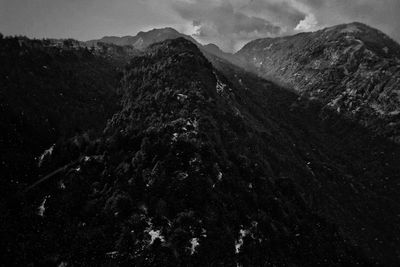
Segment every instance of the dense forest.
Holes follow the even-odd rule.
[[[210,54],[203,55],[196,45],[181,38],[151,45],[145,52],[134,56],[119,75],[115,62],[106,56],[86,48],[62,49],[55,47],[44,47],[41,41],[36,47],[18,42],[18,38],[0,40],[15,48],[15,54],[4,51],[1,55],[14,67],[0,70],[10,96],[22,89],[22,95],[35,99],[28,89],[32,87],[39,100],[22,102],[20,96],[13,102],[8,98],[2,103],[11,103],[15,117],[2,127],[3,134],[15,128],[15,132],[5,136],[16,136],[25,143],[18,150],[11,146],[19,142],[9,141],[9,157],[14,157],[20,151],[33,147],[30,155],[39,153],[56,143],[43,159],[35,177],[41,181],[35,184],[29,179],[21,180],[1,205],[1,226],[3,262],[18,266],[313,266],[393,265],[399,257],[398,245],[400,210],[398,203],[400,147],[385,140],[371,137],[370,132],[315,102],[299,97],[294,93],[244,71]],[[20,121],[17,107],[28,108],[22,125],[34,125],[33,129],[56,129],[58,138],[50,132],[31,133],[15,123]],[[38,148],[31,144],[33,135],[44,140]],[[49,116],[48,126],[41,127],[39,116]],[[7,80],[11,69],[20,77]],[[21,162],[6,158],[18,166],[25,166]],[[33,53],[19,60],[25,50]],[[67,101],[61,95],[76,94]],[[90,97],[91,89],[97,101]],[[21,80],[21,85],[11,86]]]
[[[23,212],[26,203],[21,200],[20,196],[26,188],[40,178],[43,172],[43,165],[51,154],[56,142],[61,142],[79,134],[79,139],[87,139],[92,135],[96,135],[102,132],[107,121],[118,108],[119,100],[117,89],[119,84],[120,74],[116,64],[112,63],[104,57],[76,44],[70,40],[61,41],[49,40],[33,40],[23,37],[0,37],[0,94],[0,168],[1,178],[0,185],[1,211],[0,228],[2,243],[2,264],[7,266],[20,265],[12,255],[16,252],[16,244],[24,245],[17,235],[21,228],[37,225],[32,217],[26,221],[19,221],[16,213]],[[18,258],[28,264],[25,257],[23,248],[19,248]]]
[[[67,138],[91,130],[95,132],[102,131],[107,119],[117,110],[118,102],[117,91],[120,75],[116,64],[111,64],[106,58],[96,54],[70,40],[59,41],[49,40],[32,40],[22,37],[1,37],[0,42],[0,115],[0,145],[2,149],[0,157],[2,178],[1,187],[6,193],[11,186],[13,192],[23,183],[32,183],[37,177],[37,168],[42,153],[50,148],[59,138]]]

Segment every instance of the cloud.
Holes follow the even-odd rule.
[[[231,51],[243,43],[258,38],[272,36],[276,36],[282,33],[282,28],[277,24],[272,22],[265,18],[250,14],[242,7],[233,1],[190,0],[180,0],[172,2],[172,8],[183,18],[192,22],[194,36],[205,42],[215,42],[224,49]]]
[[[299,31],[312,31],[316,29],[318,25],[318,22],[313,14],[309,14],[302,20],[301,20],[295,28],[294,30]]]
[[[307,14],[294,5],[292,1],[288,0],[251,0],[245,5],[240,9],[249,13],[266,18],[276,23],[287,30],[292,29],[297,26],[300,21],[305,19]]]
[[[215,43],[225,50],[230,51],[236,50],[248,41],[259,38],[288,35],[303,31],[314,31],[326,27],[356,21],[360,21],[384,31],[396,39],[400,41],[400,21],[398,17],[400,10],[400,0],[279,0],[163,0],[162,3],[170,8],[171,14],[184,21],[184,30],[186,34],[191,34],[200,41],[204,43],[211,42]],[[159,4],[161,0],[146,0]]]
[[[385,32],[400,42],[400,0],[116,0],[112,1],[104,0],[0,0],[0,31],[4,34],[23,34],[36,38],[49,37],[61,38],[71,37],[83,40],[98,38],[105,35],[133,35],[141,30],[145,31],[154,28],[169,26],[187,34],[193,34],[199,41],[215,43],[226,50],[236,50],[243,44],[253,39],[293,34],[297,32],[315,30],[325,27],[356,21],[362,22]]]

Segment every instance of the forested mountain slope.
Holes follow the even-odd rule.
[[[400,141],[400,45],[381,32],[360,23],[353,23],[331,27],[313,33],[301,33],[293,36],[261,39],[253,41],[244,46],[236,55],[241,61],[246,63],[248,68],[263,77],[275,80],[295,90],[301,94],[322,102],[325,106],[353,119],[377,133],[398,142]]]
[[[97,139],[72,140],[58,143],[43,169],[49,172],[63,166],[67,166],[30,190],[21,198],[25,201],[14,214],[2,221],[13,220],[13,225],[5,223],[6,235],[4,245],[9,257],[21,265],[33,263],[37,265],[50,264],[122,266],[128,265],[145,266],[329,266],[395,264],[399,259],[400,208],[398,204],[400,147],[387,141],[373,138],[369,131],[319,106],[256,76],[245,72],[221,59],[208,55],[211,64],[193,43],[181,38],[153,45],[142,55],[136,57],[126,66],[122,80],[122,107],[108,123],[103,135]]]
[[[102,131],[108,118],[117,111],[119,100],[116,90],[119,84],[119,76],[116,63],[111,64],[109,60],[82,47],[73,47],[73,43],[69,41],[62,42],[46,40],[32,40],[22,37],[6,37],[0,39],[0,158],[1,184],[2,197],[15,193],[16,188],[34,182],[38,177],[38,166],[46,153],[51,153],[53,144],[60,138],[67,138],[91,130],[95,132]]]

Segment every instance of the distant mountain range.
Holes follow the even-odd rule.
[[[104,37],[98,40],[93,40],[85,42],[89,46],[97,45],[99,43],[106,43],[113,44],[121,46],[131,46],[138,50],[142,50],[148,47],[149,45],[169,39],[174,39],[182,37],[198,45],[198,42],[190,36],[182,34],[172,28],[163,28],[161,29],[154,29],[147,32],[140,32],[135,36],[128,36],[120,37],[110,36]]]
[[[224,52],[214,44],[202,45],[191,37],[180,33],[171,28],[155,29],[148,32],[140,32],[136,36],[114,37],[105,37],[99,40],[93,40],[85,43],[90,46],[97,45],[101,43],[130,46],[138,50],[143,50],[151,44],[169,39],[182,37],[194,43],[207,55],[217,56],[260,76],[274,81],[298,92],[303,96],[319,101],[328,108],[335,110],[371,129],[376,133],[399,143],[400,139],[400,93],[398,89],[400,81],[400,45],[383,33],[364,24],[355,22],[355,23],[335,26],[312,33],[302,33],[292,36],[254,40],[244,46],[241,50],[234,54]]]
[[[235,58],[233,54],[222,51],[217,45],[213,44],[202,45],[190,36],[181,33],[172,28],[166,27],[168,28],[154,29],[147,32],[140,32],[135,36],[127,36],[121,37],[109,36],[96,40],[92,40],[82,43],[89,47],[98,46],[101,44],[112,44],[120,46],[129,46],[140,51],[142,51],[151,45],[155,43],[164,41],[170,39],[183,38],[190,41],[195,44],[203,51],[210,54],[226,59],[235,63],[235,64],[239,64],[236,57]]]
[[[396,143],[399,123],[397,85],[399,45],[380,32],[358,22],[288,37],[255,40],[235,54],[225,53],[213,44],[203,45],[171,28],[156,29],[133,36],[104,38],[83,43],[72,40],[33,40],[17,37],[0,38],[0,59],[5,63],[0,68],[0,146],[1,151],[0,210],[1,262],[8,266],[322,266],[396,266],[400,260],[400,145]]]

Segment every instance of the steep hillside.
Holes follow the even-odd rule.
[[[1,187],[2,197],[12,194],[23,184],[29,184],[37,179],[38,167],[46,154],[52,151],[52,145],[60,138],[67,138],[89,130],[100,131],[104,128],[107,119],[117,110],[118,100],[116,89],[119,83],[119,77],[117,67],[104,58],[96,55],[87,49],[79,47],[73,47],[71,43],[67,41],[58,45],[57,41],[43,40],[30,40],[26,38],[9,38],[0,38],[0,157]]]
[[[227,62],[208,56],[209,60],[221,71],[234,87],[242,90],[235,90],[235,96],[248,111],[265,125],[265,120],[273,120],[286,135],[282,140],[267,141],[269,146],[276,142],[283,144],[288,141],[288,148],[277,148],[282,153],[294,153],[296,157],[289,166],[286,158],[280,154],[277,161],[272,161],[271,165],[277,173],[286,177],[292,177],[304,189],[308,204],[315,211],[340,227],[343,234],[350,239],[354,245],[363,249],[373,258],[377,258],[386,265],[394,265],[399,261],[398,236],[400,230],[398,226],[400,209],[398,192],[400,188],[399,162],[400,156],[400,147],[379,138],[374,138],[370,131],[328,109],[314,101],[310,101],[306,98],[298,98],[297,94],[285,90],[269,82],[256,77]],[[298,171],[293,174],[288,175],[294,162],[306,167],[311,173],[311,177]]]
[[[255,40],[244,46],[237,54],[241,60],[247,62],[248,67],[263,77],[275,80],[294,89],[302,94],[322,102],[325,106],[359,122],[378,133],[400,143],[400,93],[399,89],[400,79],[400,45],[381,32],[360,23],[353,23],[333,27],[311,33],[303,33],[293,36],[278,38],[271,38]]]
[[[221,59],[209,55],[214,67],[193,43],[181,38],[153,45],[146,53],[134,58],[126,68],[122,79],[123,107],[108,124],[102,138],[58,143],[45,167],[50,174],[42,181],[29,189],[13,214],[3,214],[3,227],[3,245],[8,259],[16,260],[19,265],[35,264],[95,266],[238,266],[331,266],[393,264],[399,260],[399,178],[399,147],[383,140],[371,139],[369,132],[306,101],[298,101],[296,95],[233,66]]]

